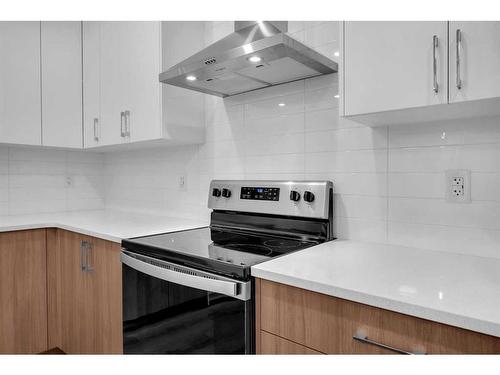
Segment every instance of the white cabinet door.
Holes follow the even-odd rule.
[[[123,108],[131,113],[127,119],[130,135],[130,141],[134,142],[158,139],[162,137],[161,120],[161,107],[160,96],[161,84],[158,77],[161,69],[160,38],[160,22],[145,21],[147,22],[127,22],[123,30],[127,43],[124,62],[124,68],[126,76],[126,96]]]
[[[94,21],[85,21],[83,24],[82,36],[83,42],[83,114],[84,136],[84,147],[89,148],[99,146],[101,141],[101,130],[100,101],[100,44],[101,32],[100,22]]]
[[[82,148],[82,73],[81,40],[81,22],[51,22],[41,22],[41,77],[42,87],[42,145],[49,146],[75,148]]]
[[[441,104],[447,103],[447,22],[442,21],[432,22],[361,22],[351,21],[344,24],[344,103],[346,116]],[[434,47],[434,35],[437,39],[437,47]],[[436,66],[434,67],[434,53]]]
[[[100,109],[101,145],[114,145],[127,142],[129,140],[125,133],[121,113],[125,111],[125,106],[129,84],[127,74],[127,60],[134,52],[129,49],[127,26],[128,22],[115,21],[117,22],[100,22],[100,51],[99,55],[100,75]]]
[[[37,145],[41,144],[40,55],[40,22],[20,22],[2,21],[0,25],[0,143],[8,143]]]
[[[160,22],[101,22],[100,70],[101,80],[100,94],[101,106],[101,145],[116,144],[132,141],[153,140],[161,137],[160,104],[160,84],[158,80],[158,75],[160,71]],[[128,113],[125,119],[122,112]]]
[[[449,67],[450,103],[489,98],[500,97],[500,22],[461,22],[451,21],[449,25]],[[457,71],[457,61],[460,65]],[[457,57],[457,45],[459,52]],[[459,32],[457,41],[457,31]]]

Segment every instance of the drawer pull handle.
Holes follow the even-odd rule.
[[[422,354],[426,354],[427,353],[414,352],[410,352],[400,349],[381,343],[375,341],[368,338],[366,334],[360,333],[356,333],[353,337],[354,340],[367,344],[372,345],[395,352],[396,353],[408,355]]]

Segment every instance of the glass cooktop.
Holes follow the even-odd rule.
[[[160,259],[181,262],[187,265],[195,266],[213,271],[234,276],[248,276],[250,267],[256,264],[284,254],[306,248],[315,245],[315,242],[302,241],[298,239],[282,237],[253,232],[225,230],[206,227],[203,228],[136,238],[122,241],[122,245],[125,249]]]

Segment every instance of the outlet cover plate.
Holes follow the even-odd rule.
[[[447,202],[452,203],[471,203],[471,175],[470,170],[447,170],[445,173],[445,194]]]

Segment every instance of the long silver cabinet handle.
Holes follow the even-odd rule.
[[[438,38],[436,34],[433,37],[432,60],[433,59],[432,65],[433,63],[433,90],[436,95],[439,91],[439,86],[437,80],[437,51],[439,44]]]
[[[81,241],[80,248],[80,262],[81,270],[85,272],[91,272],[94,270],[90,263],[91,253],[92,248],[93,246],[90,242],[86,241]]]
[[[367,344],[379,347],[400,354],[410,355],[419,354],[425,354],[427,353],[411,352],[410,352],[390,346],[370,339],[364,334],[360,333],[356,333],[353,337],[354,340]]]
[[[94,137],[94,141],[98,142],[99,140],[99,132],[98,130],[99,122],[98,118],[94,118],[93,123]]]
[[[121,112],[120,115],[120,125],[121,137],[125,137],[126,136],[125,123],[125,112]]]
[[[231,279],[215,275],[188,267],[171,263],[141,255],[132,254],[122,249],[121,258],[122,263],[144,274],[173,283],[211,292],[223,294],[243,300],[248,300],[250,297],[250,282],[237,282]]]
[[[459,91],[462,87],[461,74],[461,58],[460,54],[462,47],[462,34],[460,29],[457,29],[456,32],[456,86]]]
[[[86,271],[85,258],[85,248],[84,241],[82,241],[80,245],[80,268],[82,271]]]
[[[125,116],[125,136],[131,137],[130,136],[130,112],[131,111],[127,110],[124,112]]]
[[[90,272],[94,271],[94,269],[91,264],[91,252],[93,248],[93,247],[92,243],[88,242],[86,242],[86,272]]]

